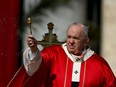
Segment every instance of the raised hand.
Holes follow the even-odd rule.
[[[32,52],[32,53],[37,51],[37,40],[32,36],[34,35],[30,34],[27,39],[27,43],[30,48]]]

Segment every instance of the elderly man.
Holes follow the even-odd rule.
[[[29,48],[25,50],[23,59],[24,65],[14,79],[15,81],[10,83],[9,87],[10,86],[15,86],[16,83],[19,83],[17,82],[17,78],[19,79],[18,82],[19,80],[20,85],[17,86],[21,87],[19,86],[32,87],[116,87],[116,80],[114,75],[111,69],[108,64],[104,59],[89,48],[88,44],[89,40],[86,26],[80,23],[74,23],[70,25],[67,30],[67,38],[66,43],[65,43],[61,45],[51,46],[40,51],[39,50],[37,47],[37,42],[35,38],[31,35],[28,36],[27,41]],[[24,70],[24,66],[25,68],[25,70]],[[26,71],[27,73],[24,72]]]

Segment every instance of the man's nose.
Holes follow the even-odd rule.
[[[74,39],[72,37],[70,40],[71,45],[72,44],[74,43]]]

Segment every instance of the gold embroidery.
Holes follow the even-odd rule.
[[[28,78],[24,83],[22,87],[25,87],[25,85],[30,78]]]
[[[19,72],[21,70],[22,66],[21,66],[15,74],[8,84],[7,87],[9,87],[12,82]]]
[[[64,87],[66,87],[66,82],[67,78],[68,66],[68,60],[69,58],[67,56],[66,65],[65,75],[64,82]]]
[[[84,87],[85,80],[86,72],[86,62],[88,61],[85,61],[84,68],[84,73],[83,78],[82,87]]]

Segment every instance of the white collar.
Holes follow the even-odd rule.
[[[83,51],[83,55],[81,56],[76,56],[69,53],[66,46],[66,43],[62,44],[62,46],[65,52],[70,59],[74,62],[78,61],[75,59],[80,58],[83,56],[82,61],[85,61],[89,58],[94,54],[94,50],[93,52],[89,47],[88,49]]]

